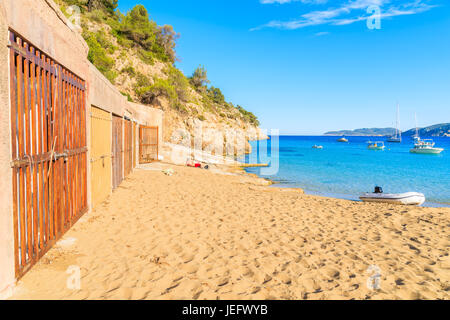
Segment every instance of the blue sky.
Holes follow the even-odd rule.
[[[414,111],[421,126],[450,121],[450,1],[444,0],[202,0],[119,0],[119,9],[124,13],[138,3],[145,4],[152,18],[159,24],[171,24],[181,36],[177,46],[177,53],[181,61],[176,64],[187,76],[199,65],[204,65],[214,86],[221,88],[228,101],[241,105],[259,116],[262,128],[279,128],[282,134],[320,134],[329,130],[392,126],[395,120],[396,104],[400,103],[402,129],[414,127]],[[381,15],[381,29],[369,29],[367,25],[368,8],[377,4]]]

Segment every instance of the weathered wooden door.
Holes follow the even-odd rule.
[[[128,176],[131,172],[133,167],[133,135],[132,130],[133,126],[131,121],[126,119],[123,121],[124,125],[124,177]]]
[[[123,141],[122,137],[123,133],[123,118],[113,115],[112,120],[112,181],[112,185],[114,190],[119,186],[123,179]]]
[[[87,180],[85,86],[84,81],[40,51],[14,32],[10,32],[10,71],[12,171],[13,182],[13,220],[15,244],[15,266],[16,276],[20,277],[36,263],[46,252],[77,220],[87,209]]]
[[[158,143],[159,139],[158,132],[158,127],[150,126],[140,126],[139,133],[139,162],[142,164],[151,162],[158,159]]]
[[[93,207],[105,200],[107,196],[111,193],[112,183],[112,165],[111,160],[112,134],[112,114],[93,106],[91,108],[91,147],[90,151],[91,175],[91,199]]]
[[[133,122],[132,131],[133,135],[132,150],[133,148],[132,152],[133,156],[132,155],[133,167],[134,169],[136,166],[136,141],[137,137],[136,130],[136,124],[137,123]]]

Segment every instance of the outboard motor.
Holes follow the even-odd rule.
[[[383,191],[382,187],[376,186],[375,189],[374,193],[379,194],[383,193]]]

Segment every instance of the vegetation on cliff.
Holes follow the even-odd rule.
[[[450,123],[440,123],[442,124],[438,124],[419,129],[419,135],[423,137],[429,136],[446,137],[450,137]],[[413,128],[405,132],[401,135],[407,136],[411,136],[415,135],[417,129]]]
[[[199,66],[189,78],[174,66],[177,59],[175,48],[179,36],[170,25],[159,26],[156,22],[152,20],[146,8],[142,5],[137,5],[125,14],[121,13],[117,8],[119,0],[56,0],[64,13],[71,4],[79,7],[81,11],[81,19],[82,35],[89,47],[88,59],[131,101],[136,101],[141,103],[163,108],[166,106],[161,100],[166,101],[169,108],[176,112],[182,117],[195,117],[200,120],[205,120],[205,115],[209,113],[225,122],[229,120],[239,120],[252,126],[259,126],[257,116],[238,105],[236,106],[226,100],[220,89],[209,85],[206,68]]]

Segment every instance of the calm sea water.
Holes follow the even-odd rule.
[[[402,144],[385,142],[386,147],[384,151],[367,150],[367,141],[385,141],[385,138],[375,137],[347,137],[350,143],[338,143],[336,137],[318,136],[279,136],[278,155],[274,152],[274,157],[278,157],[279,169],[275,175],[263,175],[260,168],[248,168],[248,172],[255,173],[279,183],[278,186],[303,188],[307,193],[357,200],[360,193],[372,191],[376,185],[382,186],[385,192],[394,193],[413,191],[424,193],[427,199],[426,205],[450,205],[450,138],[433,138],[437,147],[446,148],[441,155],[426,155],[412,154],[408,151],[413,147],[413,141],[406,137]],[[245,157],[254,161],[259,149],[263,147],[264,143],[258,142],[251,142],[253,149],[252,154]],[[257,162],[264,163],[270,161],[271,154],[270,150],[271,140],[266,143],[269,148],[268,157],[259,156]],[[324,149],[312,149],[314,144],[323,145]],[[274,158],[272,162],[278,160]]]

